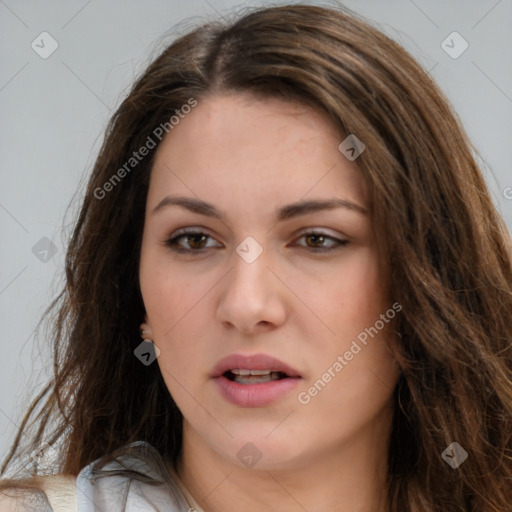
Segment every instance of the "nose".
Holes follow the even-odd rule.
[[[242,333],[247,335],[274,329],[284,323],[287,314],[285,300],[286,289],[276,276],[268,267],[268,260],[264,252],[254,261],[249,263],[237,254],[234,255],[234,267],[222,281],[223,285],[217,308],[217,318],[227,328],[236,329]]]

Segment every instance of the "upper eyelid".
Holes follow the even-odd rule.
[[[321,235],[341,243],[347,242],[349,241],[345,235],[337,235],[331,234],[325,231],[325,228],[303,228],[294,234],[294,239],[300,238],[306,235],[310,234]],[[166,239],[168,241],[173,240],[180,237],[190,235],[198,235],[203,234],[219,243],[214,236],[209,233],[207,229],[203,228],[182,228],[179,229]]]
[[[173,232],[168,238],[174,238],[181,235],[192,234],[204,234],[210,236],[211,238],[215,238],[215,236],[211,234],[207,228],[199,227],[185,227],[177,230]],[[312,227],[310,228],[303,228],[294,233],[294,236],[300,236],[311,233],[320,234],[334,238],[343,237],[349,238],[345,234],[338,235],[327,232],[326,228],[318,228]]]

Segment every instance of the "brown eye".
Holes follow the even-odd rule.
[[[299,239],[305,239],[306,243],[306,247],[316,252],[327,252],[341,247],[349,243],[347,240],[341,240],[321,232],[308,232],[303,234]]]
[[[200,231],[192,231],[186,230],[178,233],[174,236],[167,240],[166,239],[165,245],[177,252],[187,253],[200,252],[205,249],[213,247],[220,247],[220,245],[207,245],[209,241],[214,239],[209,235]]]
[[[326,238],[324,235],[318,234],[310,234],[305,236],[306,239],[309,245],[315,248],[322,248]]]
[[[182,235],[182,237],[184,237],[189,240],[189,242],[192,248],[197,249],[201,249],[205,247],[205,244],[208,237],[204,234],[192,234],[190,235]]]

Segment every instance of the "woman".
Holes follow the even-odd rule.
[[[4,479],[5,505],[59,509],[124,511],[141,510],[319,510],[388,512],[465,511],[503,512],[511,509],[512,358],[511,353],[512,273],[510,238],[491,201],[465,133],[438,87],[401,47],[348,11],[300,5],[258,9],[227,25],[208,23],[176,41],[149,66],[113,117],[91,177],[66,259],[67,285],[52,307],[58,311],[55,335],[55,377],[30,408],[1,473],[18,461],[37,460],[30,479]],[[22,433],[36,425],[36,430],[21,450]],[[54,453],[55,466],[46,461]]]

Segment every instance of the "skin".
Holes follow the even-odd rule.
[[[306,405],[299,402],[298,393],[308,390],[349,348],[360,332],[373,325],[390,307],[385,269],[381,268],[365,186],[356,164],[343,157],[337,146],[344,138],[323,114],[307,106],[235,93],[202,98],[196,108],[164,139],[157,152],[149,187],[140,265],[140,284],[147,315],[143,326],[160,351],[157,361],[172,397],[184,415],[183,449],[177,470],[182,481],[206,512],[222,512],[239,508],[248,511],[385,511],[387,460],[393,405],[391,397],[399,372],[390,349],[396,341],[390,322]],[[246,408],[231,404],[222,397],[209,374],[219,360],[232,353],[272,355],[300,371],[302,382],[280,400],[264,407]],[[308,213],[277,223],[276,209],[299,200],[342,198],[366,209],[366,213],[345,207]],[[193,212],[174,204],[152,211],[168,195],[200,199],[213,204],[226,216],[221,220]],[[180,228],[196,228],[210,237],[181,237],[177,244],[197,255],[175,253],[166,243]],[[247,263],[235,250],[247,236],[253,237],[264,251],[253,263]],[[249,469],[236,454],[248,442],[255,444],[262,458]],[[317,231],[349,243],[341,246],[329,238],[302,236],[304,230]],[[336,248],[330,252],[314,252],[316,247]]]

